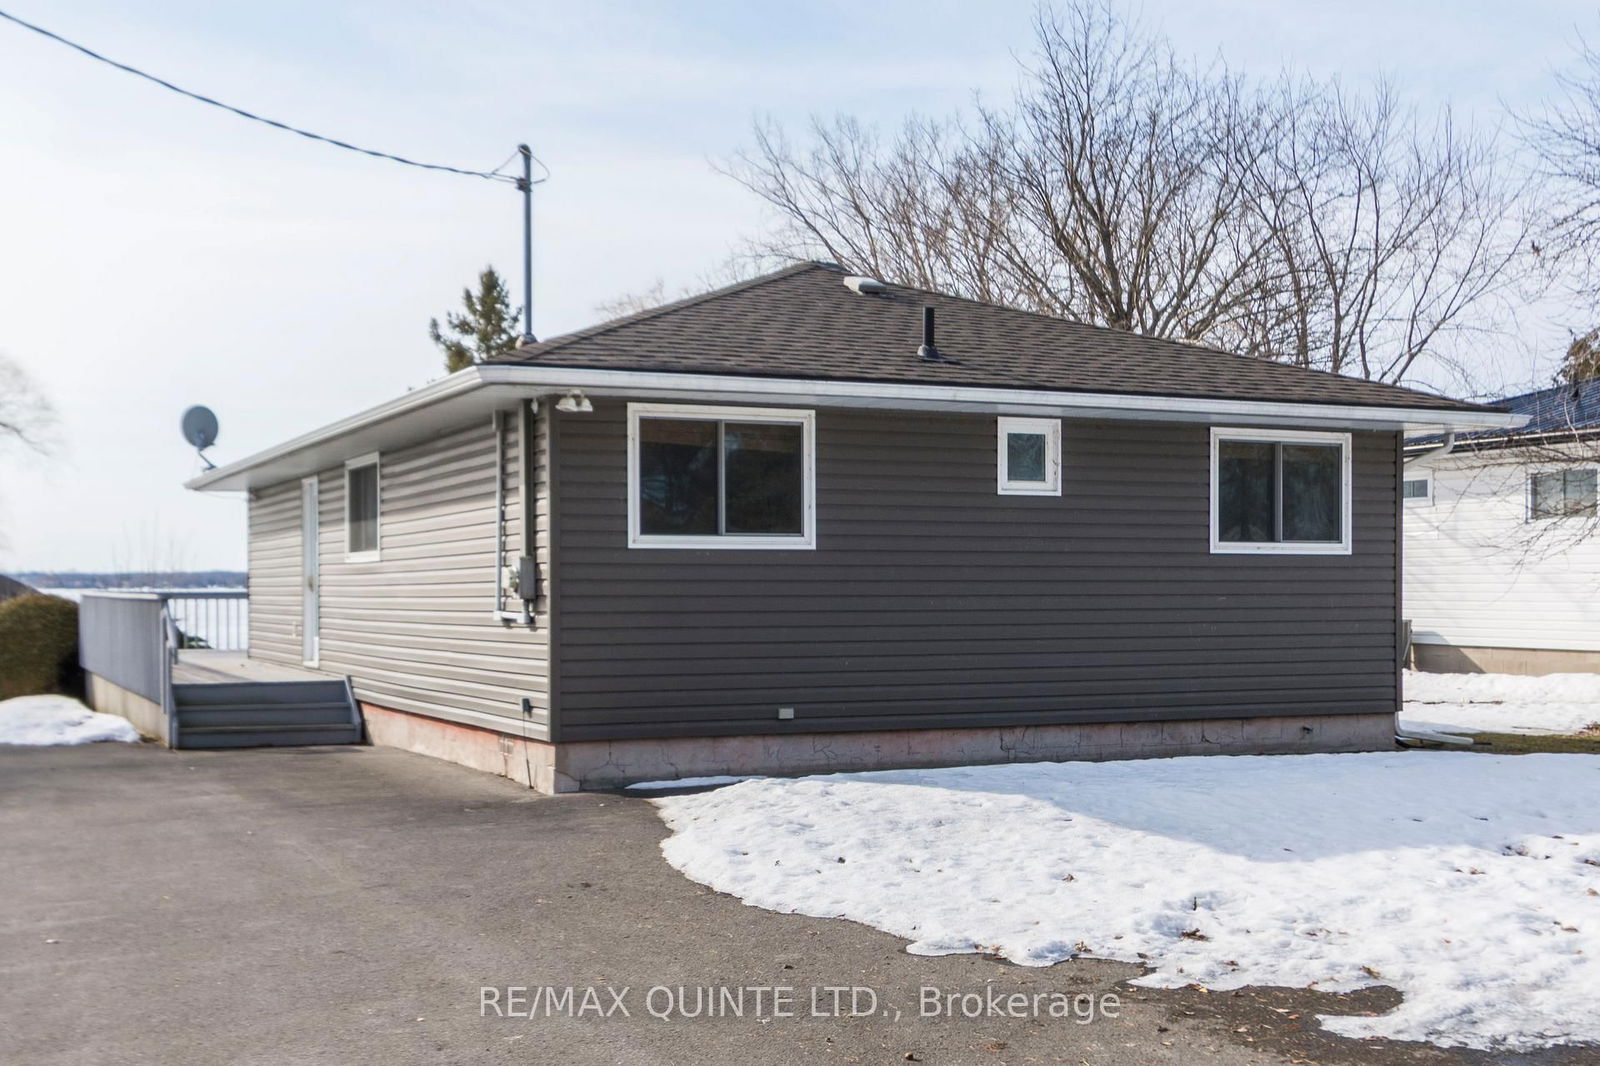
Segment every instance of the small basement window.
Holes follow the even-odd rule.
[[[1402,498],[1408,503],[1427,504],[1432,502],[1432,479],[1430,475],[1414,478],[1405,478],[1403,481]]]
[[[1055,419],[1011,418],[1003,417],[998,420],[998,493],[1004,495],[1061,495],[1061,422]]]
[[[1211,438],[1211,551],[1217,553],[1349,554],[1351,550],[1351,479],[1350,434],[1213,428]]]
[[[769,408],[700,407],[659,404],[629,405],[629,547],[805,549],[815,547],[814,412]]]
[[[1529,476],[1529,518],[1533,520],[1581,516],[1595,516],[1597,509],[1597,471],[1593,468],[1575,468],[1562,470],[1536,472]]]
[[[345,465],[345,499],[346,561],[353,562],[377,561],[380,557],[379,514],[380,484],[380,467],[378,453],[347,461]]]

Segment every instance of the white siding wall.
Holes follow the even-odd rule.
[[[301,655],[301,483],[297,480],[251,493],[248,512],[249,643],[251,657],[299,666]]]
[[[1600,531],[1590,519],[1527,520],[1527,480],[1530,470],[1556,468],[1549,462],[1530,463],[1512,453],[1455,455],[1409,465],[1406,477],[1433,474],[1433,502],[1405,502],[1404,615],[1413,620],[1415,642],[1472,647],[1600,651]]]

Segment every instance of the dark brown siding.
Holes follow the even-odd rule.
[[[818,410],[816,551],[627,549],[624,403],[597,401],[594,414],[557,417],[558,736],[560,740],[1248,716],[1390,712],[1396,710],[1396,439],[1390,432],[1355,435],[1353,556],[1212,555],[1209,550],[1207,426],[1065,421],[1063,497],[997,496],[993,416]],[[778,707],[795,707],[795,721],[778,721]]]

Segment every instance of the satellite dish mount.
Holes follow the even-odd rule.
[[[196,405],[187,409],[183,414],[181,423],[183,436],[188,443],[195,448],[207,470],[215,469],[215,465],[203,453],[214,444],[218,433],[218,421],[214,413],[206,406]]]

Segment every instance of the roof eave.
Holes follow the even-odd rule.
[[[392,447],[452,419],[457,424],[518,400],[579,388],[595,397],[638,396],[687,401],[717,401],[736,397],[745,402],[915,410],[936,410],[1130,420],[1149,420],[1408,431],[1476,430],[1520,427],[1527,417],[1483,408],[1417,408],[1053,391],[1046,390],[744,376],[493,363],[471,367],[373,408],[196,477],[185,486],[196,491],[236,491],[292,479],[336,464],[349,456]]]

